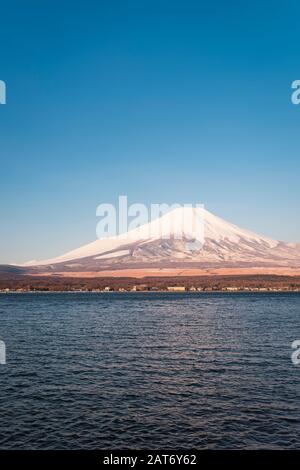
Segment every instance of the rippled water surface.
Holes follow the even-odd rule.
[[[300,294],[241,294],[197,293],[193,294],[127,293],[63,293],[59,294],[0,294],[0,339],[5,341],[7,349],[7,365],[0,365],[0,449],[35,449],[174,448],[300,448],[300,368],[291,363],[291,341],[300,338]]]

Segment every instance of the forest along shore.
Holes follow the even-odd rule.
[[[121,277],[103,277],[87,278],[51,276],[43,277],[35,277],[23,275],[0,275],[0,292],[12,292],[53,291],[57,292],[62,291],[78,291],[107,292],[111,291],[126,292],[155,292],[159,291],[168,292],[199,292],[204,291],[209,292],[213,291],[236,292],[242,291],[251,292],[267,292],[286,291],[300,292],[300,276],[251,275],[245,276],[220,276],[166,277],[147,277],[143,278]]]

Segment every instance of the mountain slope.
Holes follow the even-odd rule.
[[[283,268],[300,269],[300,252],[299,245],[280,242],[270,238],[258,235],[248,230],[243,229],[220,218],[201,208],[185,208],[176,209],[151,222],[124,234],[109,238],[100,239],[76,249],[58,257],[40,262],[32,262],[27,264],[27,273],[62,273],[91,272],[138,269],[178,269],[187,268],[192,269],[258,268],[267,270],[271,268]],[[192,225],[185,222],[193,220]]]

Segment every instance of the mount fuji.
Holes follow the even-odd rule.
[[[27,274],[46,275],[79,276],[127,276],[142,277],[146,275],[166,275],[227,274],[259,273],[286,274],[296,274],[300,272],[300,245],[282,242],[243,229],[216,216],[202,208],[179,207],[165,214],[159,218],[133,230],[113,237],[100,239],[52,259],[26,263],[22,268]],[[188,229],[184,223],[187,219],[196,222],[196,226],[203,228],[195,233]]]

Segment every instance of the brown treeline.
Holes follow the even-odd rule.
[[[124,290],[128,291],[135,290],[149,291],[147,290],[167,290],[168,287],[173,286],[184,287],[188,290],[205,290],[209,291],[214,290],[253,290],[257,289],[278,290],[300,290],[300,276],[251,275],[235,276],[206,276],[178,277],[174,276],[166,277],[123,278],[111,277],[79,278],[52,276],[35,277],[24,275],[2,275],[0,278],[0,290],[40,291],[68,291],[79,290],[88,291],[109,289],[115,291]]]

